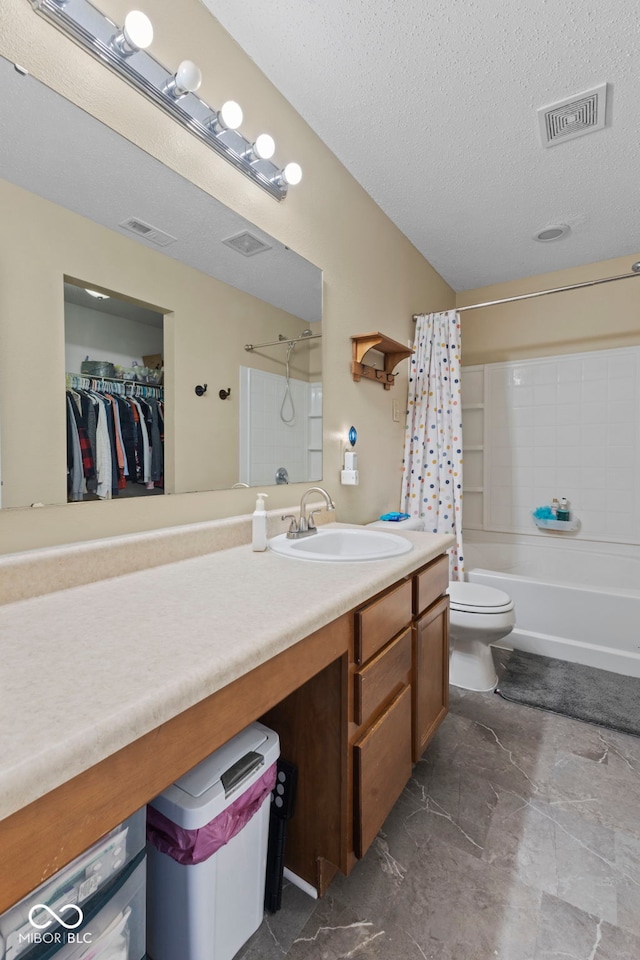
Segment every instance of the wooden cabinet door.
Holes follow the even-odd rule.
[[[413,627],[413,650],[414,672],[412,685],[413,690],[413,762],[417,762],[448,711],[449,661],[449,599],[445,596],[426,611]]]
[[[356,857],[363,857],[410,777],[412,765],[411,758],[411,688],[407,685],[396,697],[384,713],[369,727],[367,733],[354,745],[354,757],[356,793],[354,839]]]

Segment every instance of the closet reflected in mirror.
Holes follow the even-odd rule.
[[[65,282],[64,290],[67,462],[67,502],[164,494],[164,456],[163,315],[147,307],[129,302],[114,293]]]

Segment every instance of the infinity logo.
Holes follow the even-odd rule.
[[[55,921],[68,930],[73,930],[80,926],[83,921],[84,917],[82,909],[75,904],[66,904],[59,908],[60,913],[56,913],[46,904],[36,904],[30,909],[28,917],[30,924],[37,929],[43,930],[49,927]],[[75,923],[70,923],[62,919],[60,914],[70,910],[76,911],[77,919]],[[36,922],[33,916],[40,911],[45,911],[53,919],[45,919],[44,923]]]

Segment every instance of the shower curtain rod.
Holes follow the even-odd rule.
[[[305,336],[301,336],[294,338],[287,339],[285,338],[269,342],[257,344],[245,344],[243,348],[247,351],[251,351],[259,348],[273,345],[277,345],[293,343],[314,339],[321,338],[323,334],[313,334]]]
[[[640,276],[640,260],[632,265],[632,272],[620,275],[553,288],[512,297],[463,306],[457,308],[457,312],[462,312],[475,309],[529,299],[543,296],[602,284],[633,277]],[[413,315],[413,320],[416,321],[419,315]]]

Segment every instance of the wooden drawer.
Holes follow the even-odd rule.
[[[412,584],[410,580],[406,580],[377,600],[357,611],[355,615],[355,662],[359,664],[363,663],[373,656],[411,621]]]
[[[419,615],[446,591],[449,581],[449,560],[448,555],[443,555],[432,562],[418,573],[413,576],[413,613],[415,617]]]
[[[364,667],[354,675],[355,687],[354,713],[356,724],[368,724],[395,695],[410,681],[412,664],[411,628],[407,628],[399,637],[381,651]]]
[[[408,685],[400,692],[387,709],[354,747],[354,768],[356,783],[356,813],[354,835],[355,856],[362,857],[372,842],[410,777],[412,768],[411,751],[411,689]]]

